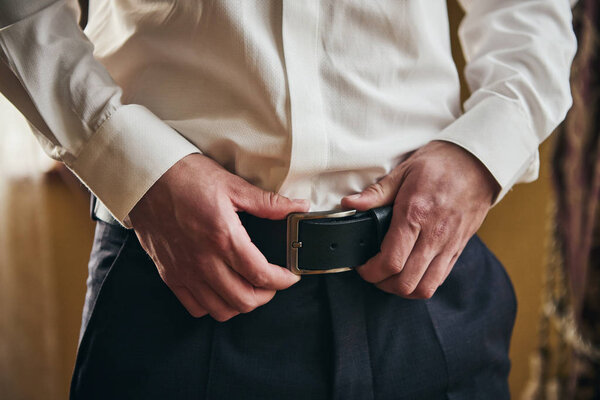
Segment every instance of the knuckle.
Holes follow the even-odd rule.
[[[188,309],[188,311],[192,317],[196,318],[200,318],[207,314],[206,313],[200,310],[196,309]]]
[[[219,322],[223,322],[227,321],[235,316],[239,314],[240,313],[229,311],[225,312],[218,312],[213,315],[213,318]]]
[[[219,322],[224,322],[228,320],[229,319],[226,314],[218,313],[216,313],[212,315],[215,320]]]
[[[252,285],[256,287],[265,287],[268,283],[268,278],[265,272],[264,272],[260,270],[254,270],[250,273],[249,278],[249,280]]]
[[[212,239],[213,243],[217,249],[226,249],[230,247],[231,241],[231,233],[228,229],[224,228],[218,228],[213,232]]]
[[[400,273],[404,268],[405,261],[401,254],[395,252],[388,255],[385,266],[386,264],[387,271],[393,275]]]
[[[376,197],[384,197],[385,193],[385,190],[381,182],[377,182],[367,187],[365,191],[373,193]]]
[[[401,296],[408,296],[412,294],[414,292],[416,285],[410,282],[403,280],[399,279],[395,286],[395,292]]]
[[[269,208],[273,208],[276,207],[280,200],[280,195],[274,192],[263,192],[263,198],[265,206]]]
[[[366,268],[365,266],[361,266],[356,269],[361,278],[368,282],[372,283],[376,283],[380,281],[382,279],[378,279],[375,275],[373,271],[373,268]]]
[[[252,305],[245,303],[238,308],[238,311],[241,313],[248,313],[252,311],[256,308]]]
[[[247,313],[253,310],[257,307],[257,303],[253,296],[247,296],[241,300],[238,305],[238,310],[242,313]]]
[[[429,251],[425,250],[423,251],[418,251],[411,255],[411,259],[409,260],[412,272],[413,271],[416,273],[417,270],[423,270],[427,268],[432,257],[429,255]]]
[[[434,294],[436,290],[437,289],[428,285],[425,285],[417,287],[413,293],[416,297],[424,299],[430,299]]]
[[[398,262],[393,262],[393,261],[387,264],[388,273],[389,272],[393,275],[399,274],[404,268],[404,266],[402,263]]]
[[[386,181],[389,186],[393,188],[398,188],[400,185],[403,178],[404,174],[399,172],[399,170],[395,169],[387,175],[385,177],[382,181],[382,182]]]
[[[421,225],[425,221],[429,218],[432,213],[434,209],[434,201],[421,197],[415,197],[409,201],[407,206],[406,217],[409,223]]]
[[[449,228],[449,224],[447,220],[448,219],[441,219],[436,223],[431,232],[431,237],[434,239],[440,239],[446,236],[448,232]]]

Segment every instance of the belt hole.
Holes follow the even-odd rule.
[[[359,244],[360,246],[364,246],[365,244],[365,243],[364,239],[360,239]]]
[[[331,243],[330,245],[330,249],[332,250],[335,250],[338,246],[338,244],[334,242],[335,243]]]

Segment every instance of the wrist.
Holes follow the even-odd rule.
[[[472,181],[470,186],[479,189],[486,201],[489,201],[490,205],[493,204],[501,191],[502,187],[491,172],[479,158],[467,149],[453,142],[444,141],[440,140],[431,142],[430,145],[441,146],[456,154],[457,158],[461,158],[466,161],[466,165],[469,166],[465,171],[472,171],[468,175]]]

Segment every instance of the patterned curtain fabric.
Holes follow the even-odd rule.
[[[540,343],[539,352],[532,360],[532,380],[524,396],[525,399],[600,399],[600,215],[599,210],[600,194],[600,5],[597,0],[580,0],[574,11],[574,27],[578,38],[579,48],[572,69],[571,83],[573,96],[573,106],[564,122],[557,132],[556,146],[552,164],[555,187],[554,240],[550,248],[542,315],[540,323]]]

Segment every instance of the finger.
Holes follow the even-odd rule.
[[[468,238],[466,239],[458,239],[454,244],[454,251],[452,259],[451,259],[443,277],[442,282],[443,283],[447,278],[451,272],[455,264],[464,250],[468,242]]]
[[[432,247],[429,243],[420,236],[416,243],[407,260],[404,267],[400,273],[376,284],[381,289],[385,291],[394,293],[403,297],[409,297],[415,290],[418,284],[424,275],[429,265],[436,255],[436,249]]]
[[[296,212],[304,212],[308,211],[310,205],[308,200],[300,199],[290,199],[282,195],[272,192],[265,191],[255,186],[240,178],[239,180],[235,180],[235,185],[232,189],[231,199],[237,211],[242,210],[261,218],[276,219],[284,219],[289,213]]]
[[[419,233],[419,227],[409,225],[401,211],[394,211],[390,225],[381,245],[381,251],[363,265],[357,268],[357,272],[367,281],[373,283],[380,282],[388,278],[401,272],[417,240]]]
[[[440,285],[447,279],[453,268],[460,255],[460,252],[454,255],[450,261],[448,266],[447,267]]]
[[[276,290],[267,289],[254,287],[237,273],[228,267],[227,267],[231,273],[236,275],[238,279],[242,282],[243,289],[241,290],[226,286],[212,287],[218,295],[226,301],[230,307],[242,313],[248,313],[269,302],[276,295]]]
[[[239,314],[239,312],[227,304],[207,283],[200,281],[196,281],[189,284],[188,289],[200,305],[207,310],[210,315],[219,322],[225,321]]]
[[[277,291],[268,289],[258,288],[254,287],[253,289],[255,293],[255,296],[257,300],[257,308],[267,303],[272,300],[275,295]]]
[[[438,254],[431,262],[427,268],[425,273],[415,289],[410,296],[410,298],[419,299],[428,299],[432,297],[437,289],[443,281],[446,274],[449,269],[449,265],[453,257],[451,252],[443,252],[445,253]]]
[[[233,245],[234,251],[229,254],[229,262],[233,270],[234,270],[243,277],[253,286],[259,288],[275,290],[282,290],[291,286],[300,280],[300,276],[294,274],[287,269],[280,266],[268,263],[265,257],[251,241],[241,223],[234,233],[237,239]]]
[[[199,318],[203,316],[207,315],[207,311],[199,304],[189,291],[188,289],[182,286],[178,286],[170,288],[180,302],[185,308],[189,314],[196,318]]]
[[[230,267],[219,260],[214,260],[208,272],[203,275],[206,282],[230,307],[240,312],[245,313],[249,312],[270,300],[275,294],[275,290],[269,290],[255,291],[253,286],[245,279]]]
[[[341,202],[342,207],[350,209],[355,209],[362,211],[386,205],[393,204],[394,201],[399,188],[401,184],[401,178],[403,175],[403,169],[397,168],[377,182],[369,186],[360,193],[344,197]]]

